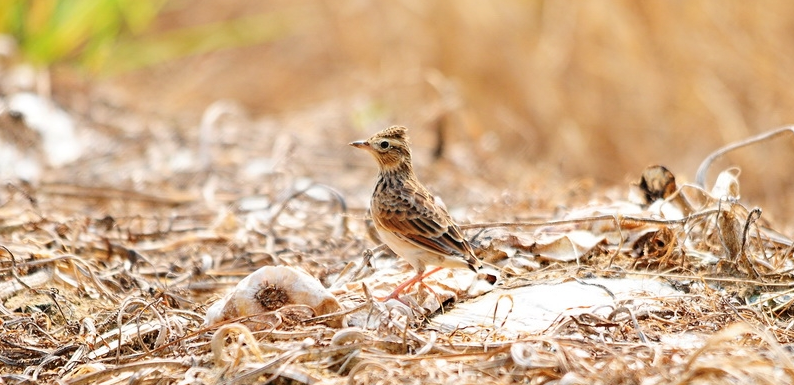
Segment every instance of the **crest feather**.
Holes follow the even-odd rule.
[[[407,133],[407,129],[402,126],[392,126],[375,135],[382,138],[401,140],[408,143]]]

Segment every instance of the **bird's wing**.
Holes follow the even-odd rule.
[[[454,223],[446,210],[436,204],[432,195],[422,188],[413,189],[406,185],[407,190],[392,190],[381,195],[378,204],[378,215],[373,215],[374,219],[380,227],[409,242],[429,252],[446,256],[458,257],[466,261],[473,269],[480,266],[480,262],[476,259],[472,248],[463,235],[459,227]]]

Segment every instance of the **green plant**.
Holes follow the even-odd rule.
[[[45,67],[55,63],[66,61],[74,61],[90,69],[98,69],[105,63],[117,42],[121,39],[138,34],[146,30],[165,4],[166,0],[0,0],[0,32],[13,36],[17,41],[22,59],[38,66]]]
[[[167,30],[152,31],[151,25],[165,6],[169,5],[169,0],[0,0],[0,33],[11,35],[18,43],[22,59],[39,67],[44,67],[63,62],[75,63],[89,71],[109,74],[133,70],[186,56],[234,47],[254,44],[276,39],[288,33],[295,22],[289,14],[278,12],[270,14],[255,14],[244,17]]]

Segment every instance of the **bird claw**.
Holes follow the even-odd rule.
[[[410,307],[410,305],[400,298],[400,294],[404,292],[404,291],[417,283],[421,285],[434,295],[440,304],[441,302],[440,296],[428,285],[422,280],[442,269],[442,267],[438,267],[426,273],[423,272],[419,273],[410,279],[397,286],[392,293],[384,297],[372,297],[381,302],[386,302],[393,299],[405,305]]]

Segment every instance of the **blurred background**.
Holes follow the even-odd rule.
[[[195,131],[207,107],[219,100],[231,100],[251,121],[269,122],[270,133],[292,132],[297,155],[317,156],[330,166],[312,169],[323,182],[340,181],[335,175],[358,169],[368,178],[361,194],[367,196],[374,173],[373,161],[344,147],[351,140],[364,138],[391,124],[409,126],[423,179],[432,180],[455,202],[495,198],[494,192],[507,191],[519,196],[584,189],[596,193],[637,180],[644,166],[662,163],[683,182],[692,181],[699,163],[711,152],[724,145],[794,121],[794,3],[789,1],[627,0],[478,1],[406,0],[385,2],[353,0],[108,1],[113,16],[78,18],[78,25],[118,20],[112,30],[85,40],[69,35],[75,47],[42,54],[27,28],[48,18],[56,20],[68,5],[104,2],[3,1],[5,30],[20,39],[18,59],[49,68],[54,101],[87,117],[98,104],[114,106],[138,117],[137,124],[153,131],[150,119],[158,119],[166,129]],[[794,137],[788,137],[739,151],[717,162],[708,176],[709,187],[719,171],[733,165],[741,167],[742,198],[750,206],[764,207],[764,217],[790,223]],[[271,150],[277,135],[253,134],[241,145]],[[473,196],[449,190],[463,183],[494,188]],[[358,179],[339,188],[355,192]],[[38,10],[44,4],[55,4],[49,13]]]

